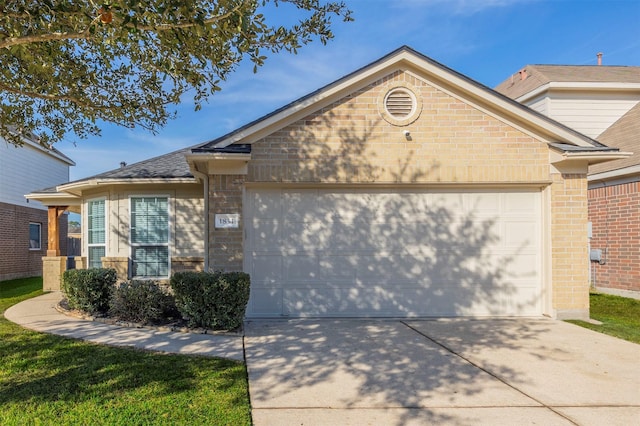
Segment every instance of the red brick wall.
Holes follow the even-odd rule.
[[[42,257],[46,255],[48,243],[48,220],[47,211],[4,203],[0,203],[0,281],[10,279],[42,275]],[[41,250],[29,250],[29,223],[41,223]],[[62,255],[66,254],[67,214],[60,217],[60,234],[64,237],[60,239]]]
[[[602,249],[606,264],[591,263],[592,282],[595,286],[626,290],[640,291],[640,182],[629,183],[592,189],[588,191],[588,200],[589,219],[592,223],[592,230],[591,249]]]

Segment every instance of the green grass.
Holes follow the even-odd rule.
[[[195,424],[218,425],[251,425],[245,366],[241,363],[222,359],[153,353],[131,349],[108,347],[30,331],[8,321],[0,316],[0,425],[56,425],[60,424],[71,425],[163,425]],[[19,301],[41,294],[42,282],[40,278],[24,279],[0,282],[0,313]]]
[[[590,308],[591,318],[603,322],[602,326],[581,321],[569,321],[575,324],[606,334],[636,343],[640,343],[640,300],[598,293],[592,293],[590,296]]]

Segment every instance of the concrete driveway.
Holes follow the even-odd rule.
[[[423,425],[428,424],[489,425],[625,425],[640,424],[640,346],[562,322],[542,319],[488,320],[319,320],[251,321],[246,324],[245,352],[248,369],[253,420],[255,425]]]

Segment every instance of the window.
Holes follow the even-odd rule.
[[[29,250],[41,250],[41,223],[29,223]]]
[[[131,197],[131,219],[130,224],[132,272],[132,277],[168,277],[170,272],[169,259],[169,220],[168,197]]]
[[[106,228],[105,199],[99,200],[92,200],[88,202],[87,211],[87,218],[88,264],[88,268],[102,268],[102,263],[101,258],[106,256]]]

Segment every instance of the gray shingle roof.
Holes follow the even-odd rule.
[[[640,101],[635,106],[597,137],[599,140],[607,145],[618,148],[622,151],[628,151],[633,152],[633,155],[625,159],[608,162],[591,166],[589,169],[590,174],[610,171],[640,164]]]
[[[135,163],[116,169],[74,181],[69,183],[75,183],[93,179],[127,179],[178,178],[194,178],[193,174],[189,171],[189,166],[184,155],[191,152],[191,149],[198,146],[193,146],[169,153]]]
[[[498,85],[495,90],[511,98],[515,99],[542,86],[551,82],[581,82],[604,83],[640,83],[640,67],[636,66],[586,66],[564,65],[528,65],[522,68],[526,71],[526,79],[522,79],[519,71]]]

